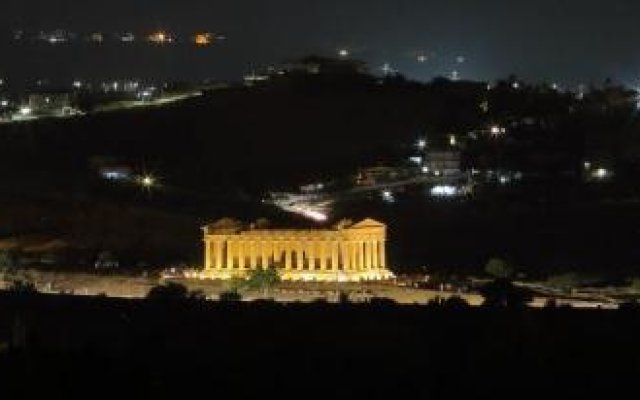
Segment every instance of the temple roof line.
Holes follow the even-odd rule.
[[[382,229],[387,228],[385,224],[371,218],[366,218],[358,222],[354,223],[350,220],[344,219],[329,227],[307,228],[268,228],[268,221],[263,219],[259,220],[255,223],[249,224],[244,223],[235,219],[226,217],[204,226],[203,229],[206,233],[221,232],[233,232],[237,233],[244,232],[264,233],[275,232],[313,232],[317,233],[326,232],[333,232],[345,230],[370,229]]]

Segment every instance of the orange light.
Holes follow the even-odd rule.
[[[197,33],[194,37],[194,43],[198,46],[207,46],[211,44],[212,40],[212,35],[209,33]]]

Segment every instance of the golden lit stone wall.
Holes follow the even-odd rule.
[[[201,278],[226,279],[246,276],[249,271],[260,268],[278,268],[282,280],[303,281],[346,281],[384,280],[393,278],[393,274],[387,269],[385,245],[386,239],[386,225],[370,219],[354,224],[342,224],[330,229],[306,230],[287,230],[256,228],[244,229],[242,224],[230,219],[223,219],[204,228],[205,266]]]

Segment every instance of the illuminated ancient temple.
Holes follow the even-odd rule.
[[[234,277],[244,277],[252,270],[263,268],[277,268],[283,280],[298,281],[331,281],[354,282],[391,279],[394,275],[387,269],[385,248],[386,236],[386,226],[378,221],[367,219],[357,223],[342,221],[330,228],[301,230],[267,228],[265,220],[247,226],[236,220],[225,218],[204,227],[205,261],[203,270],[199,277],[213,279],[230,279]]]

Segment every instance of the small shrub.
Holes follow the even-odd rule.
[[[242,298],[241,294],[236,291],[226,291],[219,294],[219,301],[224,302],[238,302],[242,300]]]

